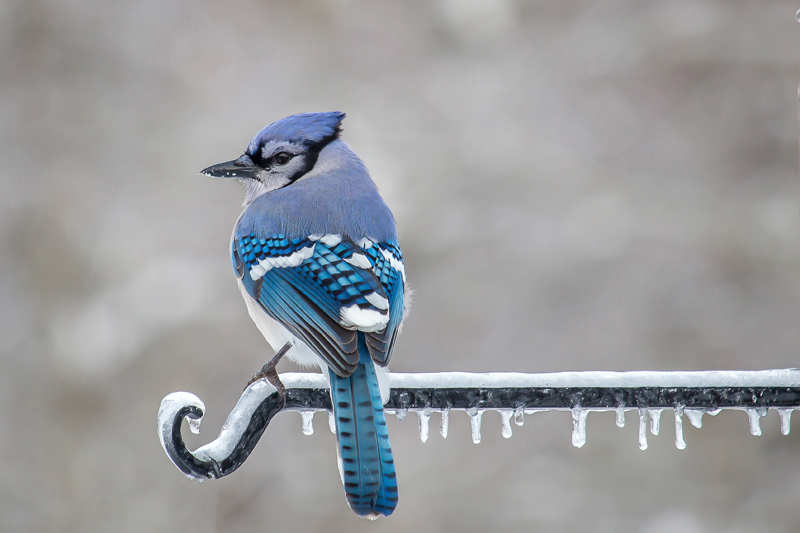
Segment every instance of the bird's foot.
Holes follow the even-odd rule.
[[[245,389],[255,382],[261,379],[265,379],[276,388],[281,397],[285,397],[285,388],[278,375],[276,368],[278,363],[291,347],[291,343],[286,343],[260,370],[260,371],[253,375],[247,384]]]

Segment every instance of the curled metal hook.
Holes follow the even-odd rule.
[[[567,372],[546,374],[496,373],[477,374],[456,372],[421,374],[389,374],[390,396],[384,407],[386,412],[404,415],[408,410],[421,411],[424,417],[435,411],[464,410],[474,416],[483,409],[520,413],[545,410],[574,410],[677,409],[700,409],[708,411],[723,409],[758,410],[773,408],[785,411],[800,407],[800,369],[786,369],[749,372],[721,371],[693,372]],[[263,380],[251,384],[243,393],[224,425],[217,439],[193,451],[187,449],[181,434],[181,423],[186,417],[194,431],[205,413],[204,403],[191,392],[177,392],[167,395],[162,401],[158,416],[158,431],[163,449],[179,470],[191,478],[215,479],[232,473],[246,460],[274,416],[282,410],[311,411],[332,409],[327,380],[322,374],[285,373],[280,375],[286,389],[283,399],[275,387]]]
[[[282,375],[282,380],[287,388],[284,402],[274,386],[263,380],[255,382],[246,388],[223,426],[217,439],[193,451],[187,449],[181,434],[181,424],[184,417],[194,422],[192,427],[197,428],[205,413],[205,404],[195,395],[188,392],[177,392],[167,395],[162,401],[158,416],[158,429],[162,447],[178,469],[191,478],[204,479],[215,479],[232,473],[246,460],[274,416],[282,410],[319,409],[331,409],[329,389],[326,381],[321,374],[287,374]]]

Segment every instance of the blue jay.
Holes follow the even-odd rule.
[[[272,123],[256,134],[240,158],[203,169],[202,175],[237,179],[246,189],[245,207],[234,228],[231,247],[233,265],[249,314],[277,355],[254,378],[266,377],[284,392],[273,366],[284,353],[294,362],[307,366],[319,365],[329,381],[337,435],[339,466],[348,504],[359,515],[373,519],[394,512],[398,498],[395,468],[383,408],[383,398],[388,398],[386,371],[405,311],[405,273],[393,217],[362,161],[340,137],[343,112],[297,114]]]

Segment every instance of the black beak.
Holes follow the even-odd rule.
[[[214,178],[256,178],[256,173],[259,169],[248,155],[245,154],[235,160],[216,164],[202,170],[200,174]]]

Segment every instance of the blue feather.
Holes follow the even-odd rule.
[[[358,344],[360,361],[356,370],[350,377],[343,378],[330,371],[331,391],[345,493],[349,506],[361,516],[391,515],[398,502],[397,479],[379,387],[373,363],[367,349],[363,333],[358,333]]]

